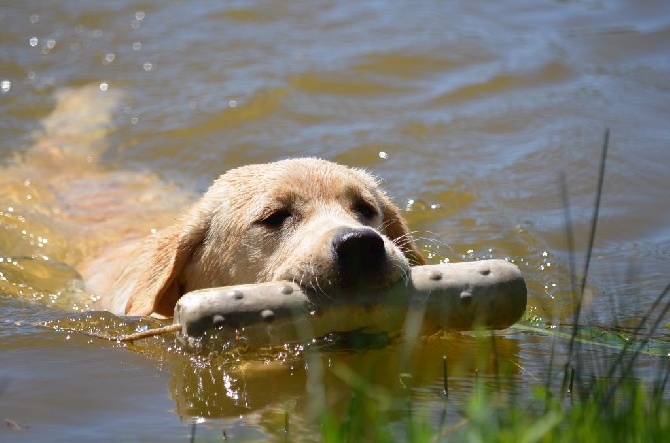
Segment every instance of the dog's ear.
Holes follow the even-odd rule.
[[[144,269],[131,293],[126,306],[126,315],[144,315],[157,314],[164,317],[172,317],[176,303],[182,295],[178,277],[192,256],[196,246],[202,242],[203,236],[199,229],[194,229],[184,223],[179,223],[158,234],[151,253]]]
[[[401,249],[408,260],[411,266],[421,265],[425,265],[426,261],[422,255],[418,250],[414,242],[406,222],[402,217],[398,208],[392,203],[388,197],[384,196],[382,200],[383,202],[383,223],[385,235],[389,238]]]

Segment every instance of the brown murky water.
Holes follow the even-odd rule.
[[[446,2],[141,2],[132,0],[94,3],[76,0],[65,2],[11,1],[0,8],[0,184],[0,415],[14,425],[0,431],[2,441],[187,440],[192,419],[204,419],[198,434],[254,439],[283,435],[286,413],[295,439],[318,439],[310,414],[322,406],[337,412],[347,408],[349,374],[362,374],[395,399],[411,386],[415,409],[437,421],[442,411],[441,356],[447,355],[453,369],[451,402],[458,404],[470,395],[475,370],[485,379],[499,370],[512,371],[522,392],[550,377],[550,348],[556,346],[559,361],[566,344],[559,339],[514,328],[496,333],[497,362],[491,361],[491,340],[461,333],[426,340],[404,361],[403,342],[374,336],[363,351],[349,352],[346,345],[323,346],[315,354],[296,347],[206,357],[189,355],[169,337],[126,346],[33,325],[52,320],[63,326],[88,324],[108,330],[133,329],[143,325],[109,316],[83,314],[75,296],[82,287],[70,265],[92,245],[75,230],[62,226],[36,189],[50,189],[49,177],[9,166],[33,145],[60,89],[94,83],[111,92],[122,90],[127,98],[105,136],[100,168],[109,172],[126,171],[129,178],[152,172],[171,184],[176,207],[186,193],[203,191],[215,176],[234,166],[294,156],[317,156],[368,169],[380,176],[409,221],[431,262],[507,257],[522,267],[531,293],[525,325],[572,319],[573,304],[567,295],[569,260],[559,176],[565,174],[575,235],[577,269],[581,269],[594,198],[604,128],[611,128],[610,148],[589,282],[591,297],[583,318],[606,325],[636,324],[668,282],[670,271],[670,145],[670,4],[662,1]],[[595,371],[610,359],[613,351],[596,346],[584,368]],[[652,380],[659,358],[650,355],[639,362],[638,376]],[[405,409],[393,412],[401,423]]]

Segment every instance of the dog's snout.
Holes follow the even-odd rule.
[[[374,273],[379,271],[387,259],[384,241],[380,234],[374,230],[369,228],[358,229],[352,228],[348,228],[340,231],[335,235],[332,241],[332,248],[340,273],[340,277],[344,282],[353,283],[362,278],[366,277],[371,277]]]

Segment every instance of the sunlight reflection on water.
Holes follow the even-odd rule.
[[[168,337],[124,347],[71,334],[64,345],[64,334],[26,324],[57,319],[84,330],[94,324],[105,330],[136,326],[133,322],[81,311],[82,282],[71,266],[104,241],[107,234],[86,235],[54,220],[51,203],[67,197],[54,195],[51,178],[17,166],[39,137],[40,123],[53,109],[55,93],[66,87],[93,83],[108,95],[122,90],[128,95],[105,136],[104,153],[86,159],[108,171],[131,171],[122,180],[135,183],[139,194],[147,188],[138,176],[152,171],[168,183],[173,206],[157,218],[137,221],[147,232],[171,221],[193,190],[202,191],[220,173],[234,166],[294,156],[314,155],[365,168],[380,176],[391,197],[401,206],[422,250],[433,263],[503,257],[517,264],[526,276],[530,297],[524,326],[571,320],[574,310],[558,174],[565,172],[576,244],[576,270],[582,269],[603,129],[607,125],[613,133],[589,289],[590,304],[583,318],[608,326],[636,324],[667,283],[670,215],[664,205],[668,187],[668,35],[670,12],[663,2],[643,8],[632,2],[595,5],[591,2],[565,2],[530,8],[521,1],[496,5],[484,2],[419,5],[412,2],[345,4],[290,2],[276,5],[205,3],[86,3],[76,2],[18,2],[0,11],[0,105],[1,119],[0,233],[0,335],[11,348],[5,371],[12,383],[0,400],[13,403],[12,415],[28,420],[33,436],[47,438],[52,424],[73,438],[88,429],[87,438],[123,428],[135,436],[171,435],[183,442],[182,417],[219,417],[222,426],[240,426],[278,435],[276,414],[287,404],[308,409],[304,349],[275,347],[262,354],[198,360]],[[397,360],[402,346],[395,342],[358,351],[337,347],[315,352],[325,368],[347,365],[395,393],[399,374],[412,373],[420,407],[437,408],[442,354],[454,358],[456,401],[466,400],[476,371],[484,378],[493,376],[489,339],[458,333],[422,342],[410,369]],[[550,374],[547,357],[553,345],[564,355],[563,339],[527,331],[507,330],[498,333],[500,357],[525,389]],[[615,358],[612,351],[596,346],[584,370],[595,371]],[[336,404],[349,387],[327,370],[323,384]],[[657,359],[651,354],[640,361],[640,376],[653,379]],[[68,400],[66,393],[95,391],[96,398]],[[168,423],[158,435],[145,430],[150,422]],[[120,412],[104,417],[106,399]],[[79,386],[88,380],[99,380],[95,390]],[[83,421],[67,429],[65,416]],[[21,392],[32,395],[32,401],[15,401]],[[86,189],[78,189],[74,199],[86,200]],[[62,416],[48,418],[55,404]],[[81,138],[64,144],[81,147]],[[125,403],[139,393],[143,401]],[[165,400],[166,383],[173,398]]]

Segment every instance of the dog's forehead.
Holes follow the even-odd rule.
[[[246,194],[245,198],[259,197],[283,200],[309,200],[331,198],[355,198],[362,195],[371,198],[377,188],[377,182],[375,178],[366,172],[323,160],[307,158],[301,159],[286,160],[273,163],[257,165],[249,165],[230,171],[222,177],[233,187]]]

